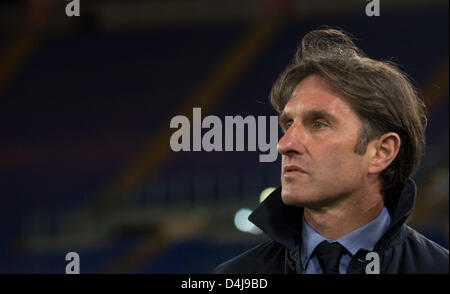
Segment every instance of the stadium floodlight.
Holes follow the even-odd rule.
[[[254,234],[260,234],[261,232],[262,231],[247,219],[252,212],[253,211],[247,208],[240,208],[236,213],[234,219],[234,223],[237,229],[243,232]]]
[[[260,203],[264,201],[267,197],[269,195],[277,188],[274,187],[269,187],[265,189],[260,193],[260,195],[259,199]]]

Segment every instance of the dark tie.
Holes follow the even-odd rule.
[[[317,245],[314,251],[316,255],[323,270],[324,274],[339,274],[339,263],[341,256],[347,251],[344,247],[337,242],[330,243],[326,241],[324,241]]]

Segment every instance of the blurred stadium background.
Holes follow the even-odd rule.
[[[367,17],[365,12],[366,1],[201,0],[142,1],[81,0],[81,16],[68,18],[65,14],[65,0],[17,1],[0,2],[0,139],[0,273],[64,273],[66,252],[77,251],[81,259],[81,273],[208,273],[218,264],[263,241],[265,237],[239,223],[243,208],[255,209],[263,189],[279,186],[280,156],[275,163],[258,163],[258,152],[171,152],[168,139],[174,130],[169,128],[169,119],[178,114],[191,115],[193,107],[202,107],[202,115],[276,115],[267,102],[268,93],[275,78],[288,63],[300,39],[306,32],[323,25],[339,27],[358,37],[357,43],[371,57],[396,61],[411,76],[423,93],[429,108],[428,145],[420,168],[415,177],[420,188],[415,211],[408,223],[436,242],[448,248],[449,177],[448,172],[448,110],[449,106],[448,61],[449,32],[448,19],[448,1],[426,0],[381,1],[381,17]]]

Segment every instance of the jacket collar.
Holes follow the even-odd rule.
[[[303,214],[303,207],[299,207],[289,206],[283,203],[281,199],[281,187],[279,187],[266,198],[254,211],[249,217],[249,220],[262,230],[272,239],[291,250],[294,249],[300,237],[301,229],[301,221]],[[387,231],[377,244],[376,248],[383,245],[390,240],[404,223],[412,212],[414,208],[417,190],[414,180],[410,178],[401,192],[399,197],[395,198],[391,197],[391,201],[386,201],[385,204],[391,216],[391,223]]]

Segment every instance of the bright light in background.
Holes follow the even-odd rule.
[[[253,234],[258,234],[262,231],[247,219],[252,212],[253,211],[247,208],[240,208],[236,213],[234,219],[234,223],[237,229],[243,232],[245,232]]]
[[[276,188],[274,187],[269,187],[265,189],[261,192],[259,200],[261,202],[263,202],[268,195],[273,192]]]

